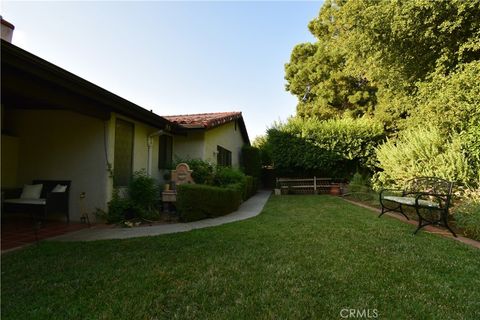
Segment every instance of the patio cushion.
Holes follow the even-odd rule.
[[[390,196],[386,196],[382,199],[393,201],[402,204],[414,206],[415,204],[415,198],[411,197],[406,197]],[[435,202],[426,200],[419,199],[418,202],[419,205],[425,207],[438,208],[439,204]]]
[[[45,205],[46,203],[46,199],[38,198],[40,199],[17,198],[19,199],[8,199],[4,200],[4,203],[19,204],[28,204],[41,205]]]
[[[21,196],[19,197],[22,199],[39,199],[40,197],[43,186],[43,184],[35,184],[33,185],[24,185]]]
[[[67,187],[67,185],[65,185],[57,184],[52,190],[51,192],[58,193],[62,193],[66,191]]]

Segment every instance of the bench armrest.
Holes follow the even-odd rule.
[[[64,193],[61,193],[51,192],[47,194],[46,201],[46,208],[48,212],[59,211],[63,211],[67,210],[68,206],[68,193],[62,192]]]
[[[10,188],[6,189],[3,189],[2,191],[3,199],[15,199],[20,198],[23,189],[21,188]]]

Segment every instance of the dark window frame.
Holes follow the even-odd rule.
[[[171,169],[173,161],[173,137],[169,135],[161,135],[159,136],[158,149],[158,169],[160,170]]]
[[[113,183],[114,187],[123,187],[128,186],[132,176],[133,172],[134,148],[135,132],[135,123],[119,118],[117,118],[115,122],[115,131],[114,150],[114,154]],[[121,139],[119,135],[120,134],[119,126],[123,126],[125,128],[129,128],[130,140],[132,141],[129,141],[130,145],[126,147],[127,151],[129,148],[129,154],[130,160],[126,167],[124,168],[120,166],[120,162],[121,162],[119,153],[121,152],[119,145]],[[126,168],[128,172],[119,172],[119,170],[123,170]]]
[[[217,145],[217,165],[222,166],[231,167],[232,165],[232,152],[229,150],[221,146]]]

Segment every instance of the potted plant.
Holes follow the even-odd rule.
[[[330,186],[330,195],[337,196],[341,195],[341,189],[339,184],[335,184]]]
[[[171,172],[170,170],[166,170],[163,175],[163,178],[165,182],[163,190],[165,191],[169,191],[170,190],[170,186]]]

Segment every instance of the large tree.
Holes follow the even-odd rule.
[[[287,90],[298,97],[297,114],[304,117],[312,116],[323,119],[339,116],[347,113],[357,116],[372,114],[384,123],[385,127],[394,131],[406,125],[406,121],[418,106],[415,96],[421,83],[429,82],[435,75],[442,74],[446,76],[455,71],[460,65],[480,60],[480,0],[439,0],[435,1],[425,0],[380,1],[376,0],[327,0],[321,9],[317,18],[310,22],[309,29],[318,40],[314,43],[300,44],[294,48],[290,61],[286,66]]]

